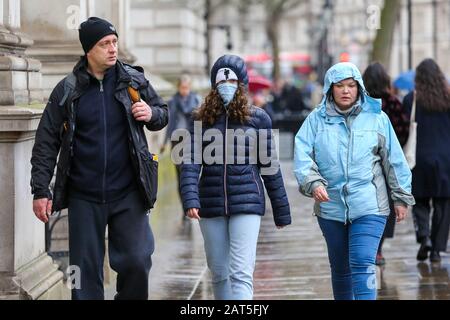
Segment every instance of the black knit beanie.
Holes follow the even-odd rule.
[[[79,38],[85,53],[89,52],[96,43],[104,37],[111,34],[114,34],[118,37],[115,27],[109,22],[103,19],[96,17],[91,17],[86,21],[81,24],[79,30]]]

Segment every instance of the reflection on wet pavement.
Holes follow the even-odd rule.
[[[181,300],[191,299],[194,292],[205,277],[207,271],[203,246],[203,240],[198,223],[195,221],[191,221],[182,217],[182,213],[181,205],[176,201],[174,205],[166,207],[154,215],[160,215],[165,219],[155,219],[151,223],[155,236],[155,252],[153,256],[153,265],[150,275],[149,287],[150,291],[150,299],[155,300],[168,300],[172,299]]]
[[[330,272],[325,243],[312,211],[313,201],[300,195],[291,168],[292,162],[283,162],[282,167],[291,207],[293,225],[278,231],[273,222],[270,204],[267,205],[268,210],[262,222],[258,247],[254,284],[254,299],[332,299]],[[203,248],[203,241],[197,221],[183,221],[181,217],[181,207],[175,192],[170,201],[159,202],[159,207],[152,214],[151,224],[155,234],[156,246],[150,278],[150,299],[174,299],[181,300],[192,299],[196,300],[213,299],[209,273],[207,269]],[[387,265],[376,269],[379,289],[379,299],[412,299],[450,299],[449,271],[450,267],[450,253],[441,253],[441,263],[419,262],[415,258],[419,246],[415,241],[413,222],[410,214],[407,220],[397,225],[394,239],[386,239],[383,250]]]

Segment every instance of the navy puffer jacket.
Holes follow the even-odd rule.
[[[239,122],[229,119],[225,113],[211,126],[202,125],[202,138],[206,130],[214,136],[214,132],[221,135],[223,141],[207,139],[202,139],[201,148],[194,148],[194,129],[191,128],[191,151],[190,159],[185,159],[182,168],[180,185],[183,205],[185,211],[191,208],[199,208],[199,217],[206,218],[228,215],[249,214],[265,215],[265,199],[262,178],[272,205],[275,224],[279,226],[289,225],[291,221],[290,210],[281,172],[276,160],[267,161],[260,157],[260,152],[250,152],[253,146],[266,147],[260,140],[264,138],[269,151],[272,143],[271,134],[272,123],[268,115],[261,108],[251,107],[251,115],[249,120],[243,125]],[[211,150],[211,141],[221,147],[216,150],[214,163],[208,162],[208,159],[202,159],[201,163],[194,163],[194,152],[203,154]],[[247,133],[255,132],[259,129],[266,129],[267,135],[248,134],[245,139],[238,139],[230,137],[230,129],[240,129]],[[261,175],[261,169],[266,169],[270,166],[277,168],[271,174]],[[273,156],[269,159],[275,159],[274,154],[266,150],[261,153]],[[245,154],[238,151],[239,147],[245,149]],[[229,131],[229,135],[225,138],[226,127]],[[258,155],[255,159],[249,154]],[[225,144],[229,147],[224,148]]]

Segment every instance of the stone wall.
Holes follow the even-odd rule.
[[[0,1],[0,128],[0,217],[0,299],[21,299],[66,298],[68,291],[63,285],[63,275],[45,251],[44,226],[34,215],[32,208],[32,197],[29,184],[31,168],[30,161],[35,132],[42,114],[42,100],[40,62],[25,55],[25,49],[34,43],[21,29],[21,0]]]
[[[129,33],[130,49],[136,56],[138,64],[143,65],[154,73],[158,74],[173,83],[181,73],[189,73],[194,79],[194,86],[198,87],[203,85],[205,81],[205,41],[204,37],[205,25],[202,16],[202,1],[146,1],[132,0],[130,13],[132,17],[130,21],[131,32]]]

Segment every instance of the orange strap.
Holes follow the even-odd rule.
[[[138,90],[135,89],[130,86],[129,85],[128,89],[127,89],[131,99],[133,102],[134,103],[141,101],[140,95]]]

